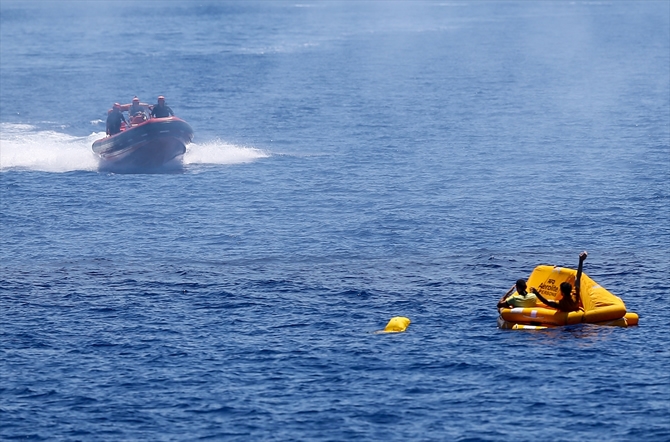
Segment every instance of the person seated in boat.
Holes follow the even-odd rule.
[[[121,110],[121,106],[119,103],[115,103],[112,108],[108,113],[106,124],[106,134],[109,136],[115,135],[121,131],[121,126],[122,122],[128,125],[128,123],[125,118]]]
[[[527,285],[524,279],[517,280],[515,285],[517,293],[513,295],[509,296],[510,292],[515,288],[510,289],[500,300],[497,305],[498,308],[513,308],[515,307],[528,308],[536,306],[537,299],[535,295],[527,292]]]
[[[159,95],[157,104],[153,105],[151,112],[151,116],[155,118],[164,118],[170,116],[175,116],[172,110],[165,102],[165,98]]]
[[[136,113],[136,114],[129,118],[131,125],[137,125],[142,123],[146,121],[147,119],[147,115],[142,112],[138,113]]]
[[[580,283],[584,261],[588,255],[586,251],[579,254],[579,263],[575,283],[575,297],[572,296],[572,285],[567,282],[560,283],[560,291],[562,296],[559,301],[548,300],[542,296],[536,288],[531,288],[531,292],[535,294],[544,304],[563,312],[579,311],[581,302],[580,297]]]

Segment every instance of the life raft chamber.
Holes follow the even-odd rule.
[[[616,296],[582,272],[580,286],[581,310],[571,312],[562,312],[547,306],[538,299],[537,306],[529,308],[501,308],[497,326],[506,329],[538,329],[583,323],[602,325],[620,326],[624,327],[638,325],[639,316],[635,313],[628,312],[622,299]],[[533,270],[527,282],[528,287],[535,287],[547,300],[553,300],[561,296],[559,287],[562,282],[569,282],[574,288],[577,270],[547,265],[540,265]]]

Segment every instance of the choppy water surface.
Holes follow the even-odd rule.
[[[670,156],[670,5],[666,2],[260,2],[256,3],[4,2],[0,5],[0,238],[0,439],[137,440],[239,439],[244,440],[669,440],[670,434],[668,311]],[[639,327],[626,329],[582,325],[537,332],[498,331],[495,304],[512,283],[542,263],[574,266],[583,249],[590,251],[584,271],[641,316]],[[194,129],[196,137],[185,156],[183,173],[123,175],[99,172],[90,144],[103,134],[106,109],[135,95],[151,103],[159,93]],[[405,334],[374,334],[398,314],[413,320]]]

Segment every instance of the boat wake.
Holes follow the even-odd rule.
[[[24,124],[0,123],[0,171],[15,170],[29,170],[59,173],[75,171],[99,171],[98,159],[91,149],[92,142],[105,136],[104,132],[94,132],[84,137],[78,137],[49,130],[39,130],[35,126]],[[267,152],[251,147],[247,147],[230,144],[220,140],[202,143],[192,143],[188,145],[183,160],[184,166],[199,165],[221,165],[246,163],[271,156]]]
[[[244,147],[230,144],[220,140],[213,141],[200,144],[196,143],[192,143],[188,146],[184,158],[184,165],[201,164],[235,164],[252,162],[259,159],[266,158],[270,156],[267,152],[251,147]]]
[[[0,127],[0,170],[17,169],[51,172],[87,171],[96,171],[99,163],[90,148],[91,143],[96,139],[102,137],[104,133],[94,133],[87,137],[77,137],[53,131],[37,130],[33,125],[2,123]]]

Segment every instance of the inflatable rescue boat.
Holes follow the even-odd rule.
[[[639,317],[636,313],[628,312],[622,299],[614,295],[594,281],[583,272],[580,281],[580,296],[582,308],[578,311],[568,312],[562,312],[545,305],[538,299],[536,306],[531,308],[501,308],[497,326],[506,329],[538,329],[583,323],[590,323],[600,325],[620,326],[624,327],[637,325]],[[528,287],[535,287],[546,300],[556,300],[557,296],[561,297],[559,287],[561,283],[567,282],[574,286],[577,272],[573,269],[544,265],[540,265],[533,270],[527,282]]]
[[[131,118],[129,127],[123,124],[119,133],[95,141],[92,146],[93,151],[99,156],[101,169],[121,172],[144,171],[149,171],[166,167],[181,167],[186,147],[193,139],[193,131],[189,124],[177,117],[155,118],[149,118],[145,115],[137,115]]]

